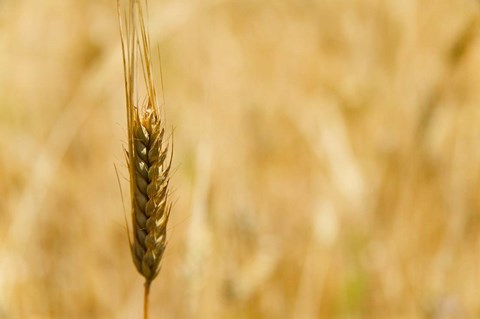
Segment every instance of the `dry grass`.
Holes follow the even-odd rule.
[[[172,179],[174,204],[169,225],[168,246],[156,285],[152,286],[150,310],[152,317],[177,318],[477,318],[480,314],[478,294],[480,238],[480,108],[480,75],[479,4],[474,0],[402,1],[364,0],[260,1],[163,1],[149,3],[151,42],[160,44],[164,69],[167,119],[176,129],[176,154],[172,167],[178,167]],[[131,263],[113,162],[120,167],[125,159],[119,146],[126,134],[121,58],[115,0],[61,1],[9,0],[0,2],[0,186],[4,201],[0,202],[0,318],[136,318],[141,311],[141,280]]]

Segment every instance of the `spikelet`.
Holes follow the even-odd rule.
[[[126,152],[130,178],[130,185],[133,237],[130,241],[132,257],[137,270],[145,279],[146,297],[148,297],[148,288],[159,272],[161,262],[166,246],[167,226],[171,209],[168,199],[169,193],[168,189],[173,152],[171,151],[170,142],[166,140],[164,124],[157,99],[155,85],[152,68],[149,37],[145,24],[144,16],[145,6],[138,0],[129,0],[128,8],[124,13],[118,0],[118,8],[122,45],[128,131],[128,148]],[[141,102],[136,101],[143,91],[146,96],[141,98]],[[139,84],[138,77],[143,78],[143,83]]]

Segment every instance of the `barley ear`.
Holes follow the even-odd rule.
[[[148,297],[151,284],[160,271],[162,258],[166,248],[167,224],[169,219],[171,208],[169,201],[169,188],[170,174],[173,155],[172,144],[165,136],[165,127],[157,100],[156,87],[153,75],[152,68],[149,36],[145,24],[144,13],[146,2],[142,3],[138,0],[129,0],[129,4],[126,10],[122,11],[119,0],[117,0],[123,59],[128,135],[128,142],[127,159],[130,181],[132,225],[133,233],[130,245],[133,261],[137,270],[145,279],[145,293],[144,312],[147,319]],[[134,100],[134,96],[138,98],[144,91],[146,96],[142,99],[143,103]],[[139,84],[138,77],[143,78]]]

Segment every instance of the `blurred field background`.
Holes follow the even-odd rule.
[[[314,0],[288,1],[266,0],[150,0],[150,30],[162,53],[168,126],[175,128],[174,207],[169,229],[169,242],[161,273],[151,288],[151,318],[480,318],[480,3],[473,0]],[[120,44],[115,0],[0,0],[0,208],[0,318],[140,318],[144,283],[131,262],[121,198],[113,164],[119,168],[125,197],[128,191],[122,146],[127,142]]]

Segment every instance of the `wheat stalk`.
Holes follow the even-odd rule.
[[[130,177],[131,210],[132,214],[133,241],[129,235],[129,239],[132,257],[137,270],[145,279],[144,318],[148,318],[148,299],[151,283],[158,274],[162,257],[166,247],[167,224],[169,219],[171,208],[168,199],[168,190],[173,152],[170,147],[171,143],[166,140],[164,124],[157,99],[152,67],[149,35],[145,23],[144,14],[146,3],[142,4],[139,0],[129,0],[128,8],[122,13],[120,2],[117,0],[122,47],[128,131],[128,149],[126,153]],[[138,79],[139,68],[143,79],[143,87],[139,87]],[[141,104],[138,99],[141,89],[146,93]]]

